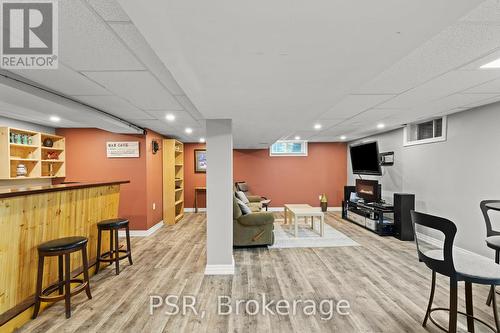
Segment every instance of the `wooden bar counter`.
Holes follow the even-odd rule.
[[[14,321],[20,324],[28,319],[32,311],[28,309],[33,305],[37,271],[37,246],[43,242],[62,237],[75,236],[84,236],[89,239],[88,248],[89,261],[91,265],[95,263],[97,238],[97,221],[118,217],[120,185],[129,181],[114,181],[112,182],[79,183],[32,187],[21,189],[0,189],[0,331]],[[44,274],[44,286],[58,280],[57,257],[45,261]],[[71,255],[71,267],[75,275],[80,274],[81,264],[81,254]],[[103,251],[108,251],[109,241],[103,238]]]

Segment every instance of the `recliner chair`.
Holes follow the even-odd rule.
[[[243,215],[234,195],[233,197],[233,246],[247,246],[270,245],[274,244],[274,217],[272,213],[266,212],[255,212],[245,215]]]

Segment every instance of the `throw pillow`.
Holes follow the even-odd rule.
[[[243,203],[247,204],[249,203],[249,199],[246,197],[245,193],[241,191],[237,191],[236,194],[237,198],[241,200]]]
[[[237,202],[241,210],[243,215],[246,215],[251,213],[251,209],[242,201],[243,200],[237,199]]]

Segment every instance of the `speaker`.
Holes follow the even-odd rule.
[[[349,202],[351,194],[352,193],[356,192],[356,190],[355,186],[344,186],[344,199],[342,205],[342,217],[343,219],[347,219],[347,212],[346,208],[347,202]]]
[[[399,239],[403,241],[413,241],[414,239],[413,225],[411,220],[411,216],[410,212],[415,209],[415,194],[394,193],[394,221],[395,231],[394,236]]]

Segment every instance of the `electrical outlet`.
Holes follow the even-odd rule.
[[[157,204],[153,203],[153,207],[152,207],[154,211],[156,209],[156,205]]]

